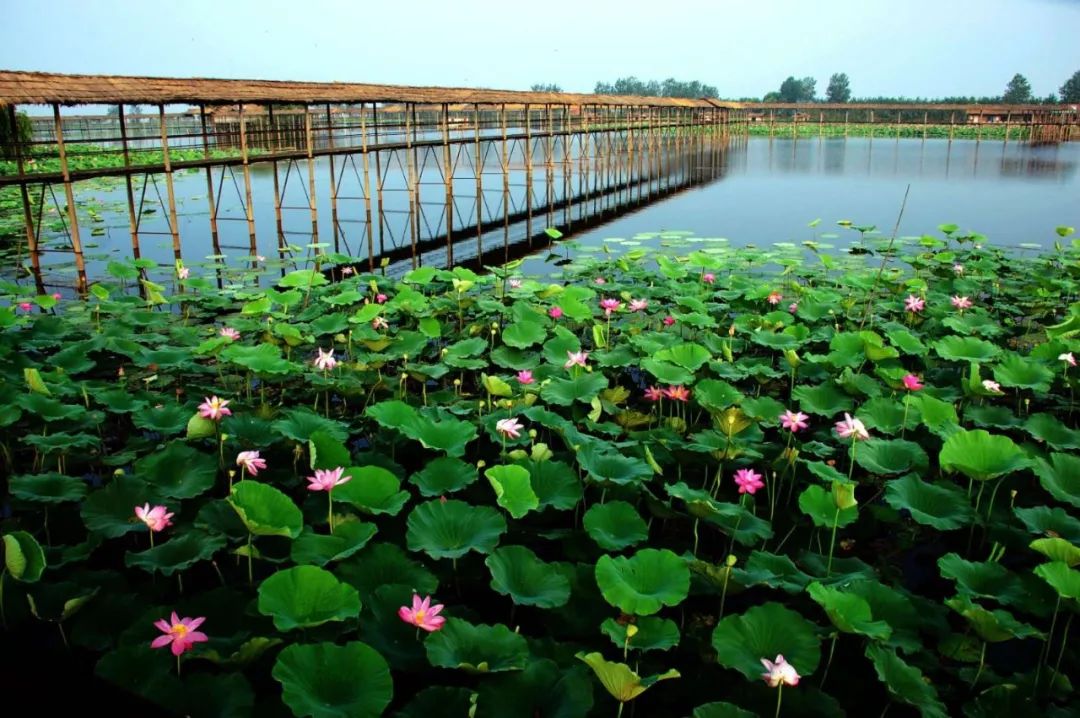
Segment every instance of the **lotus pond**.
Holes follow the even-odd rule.
[[[131,711],[220,716],[694,716],[921,716],[1077,715],[1073,684],[1080,658],[1070,632],[1080,596],[1080,443],[1075,404],[1080,346],[1080,245],[1063,226],[1056,248],[1038,257],[1017,256],[947,224],[914,242],[870,238],[850,254],[818,254],[815,247],[704,248],[679,257],[644,249],[577,258],[552,277],[522,276],[514,265],[487,274],[419,267],[398,280],[363,273],[333,256],[288,274],[274,287],[225,285],[186,267],[173,276],[97,282],[86,302],[27,295],[21,285],[0,285],[0,423],[2,427],[0,654],[7,678],[47,674],[55,692],[130,701]],[[6,707],[52,700],[25,685],[5,692]]]

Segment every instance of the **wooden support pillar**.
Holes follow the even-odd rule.
[[[80,296],[85,295],[87,288],[87,281],[84,256],[79,229],[73,189],[64,141],[59,105],[53,103],[54,129],[57,143],[65,194],[72,247],[75,259],[76,271],[76,290]]]
[[[504,262],[508,260],[509,234],[509,169],[507,112],[505,103],[500,105],[499,114],[501,126],[501,152],[502,188],[502,201],[501,205],[504,223]]]
[[[551,104],[545,102],[545,122],[546,126],[545,147],[545,195],[547,212],[545,221],[548,227],[553,226],[554,222],[553,206],[554,190],[554,127]]]
[[[844,137],[847,138],[848,136],[849,114],[849,111],[845,110],[844,117]]]
[[[333,128],[333,121],[330,104],[325,104],[325,111],[327,126],[327,143],[330,151],[328,155],[329,177],[329,188],[331,204],[331,220],[335,252],[341,252],[339,238],[343,233],[340,227],[337,200],[337,188],[335,164],[335,158],[332,151],[334,147]]]
[[[1007,112],[1005,133],[1005,137],[1004,142],[1008,144],[1011,125],[1011,110]]]
[[[824,136],[824,128],[823,111],[819,111],[819,138]]]
[[[212,168],[208,166],[205,169],[205,177],[207,185],[207,196],[209,212],[209,220],[213,250],[215,255],[220,255],[221,251],[217,220],[217,207],[214,196],[213,173]],[[210,159],[210,151],[207,130],[205,105],[199,104],[201,135],[204,159]],[[134,220],[134,208],[132,203],[130,185],[129,186],[129,204]]]
[[[381,170],[381,152],[379,149],[379,124],[378,109],[377,105],[373,102],[372,111],[374,132],[373,137],[375,149],[376,182],[377,200],[378,228],[379,244],[380,248],[379,252],[381,257],[385,252],[384,231],[385,219],[383,191],[383,186],[384,182]]]
[[[477,233],[477,268],[482,267],[483,245],[482,241],[483,207],[484,200],[483,189],[483,162],[481,142],[481,115],[479,105],[474,103],[473,114],[474,136],[474,159],[475,191],[476,195],[475,204],[476,209],[475,216],[475,222]]]
[[[952,111],[950,111],[949,134],[948,138],[950,143],[951,143],[953,139],[955,120],[955,113]]]
[[[442,121],[443,159],[444,170],[443,174],[445,189],[445,204],[447,255],[447,267],[451,269],[454,265],[452,236],[453,232],[453,211],[454,207],[453,196],[453,179],[454,169],[451,157],[449,129],[449,105],[443,102],[441,115]]]
[[[525,151],[526,177],[526,231],[530,248],[532,245],[532,239],[533,235],[532,226],[533,171],[532,137],[531,126],[531,105],[527,103],[524,105],[526,145]]]
[[[924,111],[923,124],[923,133],[922,131],[923,140],[927,139],[928,123],[928,112]]]
[[[775,114],[774,110],[770,109],[769,124],[769,137],[772,138],[774,129]]]
[[[44,294],[45,290],[40,263],[40,254],[33,216],[33,212],[26,183],[24,161],[23,156],[24,150],[17,133],[14,139],[14,146],[18,175],[20,179],[19,187],[23,210],[24,228],[27,240],[27,247],[36,288],[40,294]],[[18,128],[15,104],[8,104],[9,126],[13,128]]]
[[[366,119],[366,103],[361,103],[361,140],[363,171],[363,188],[365,211],[365,225],[368,250],[369,271],[374,272],[374,240],[372,220],[370,173]]]
[[[306,145],[309,205],[312,225],[312,244],[319,242],[318,219],[315,176],[313,121],[310,106],[305,103],[304,111],[305,145]],[[321,248],[316,248],[316,255],[323,254]]]
[[[981,141],[981,137],[983,121],[983,114],[981,109],[978,115],[976,137],[977,143]]]
[[[571,193],[572,171],[572,146],[573,136],[570,126],[572,118],[569,104],[563,104],[562,109],[562,118],[560,130],[563,146],[562,164],[563,174],[563,200],[564,206],[563,221],[565,227],[569,228],[572,221]]]
[[[139,234],[139,219],[136,213],[134,199],[134,190],[131,171],[130,155],[126,127],[126,119],[123,104],[117,105],[120,137],[125,170],[125,185],[127,206],[129,218],[129,229],[133,256],[136,260],[141,258],[141,252]]]
[[[253,198],[246,127],[243,104],[240,102],[238,112],[242,167],[245,189],[246,218],[248,227],[249,239],[249,247],[252,255],[257,254],[257,247],[256,232],[253,208]]]
[[[415,156],[413,150],[413,143],[415,119],[415,106],[407,104],[405,108],[405,134],[407,175],[409,202],[409,218],[411,257],[411,265],[414,269],[418,266],[417,241],[419,229],[419,197]]]
[[[271,161],[272,167],[272,182],[274,197],[275,218],[279,258],[284,259],[287,251],[288,243],[285,235],[282,211],[282,202],[277,159]],[[274,106],[271,102],[268,106],[268,112],[272,133],[276,135],[277,125],[277,120],[274,110]],[[287,168],[291,168],[291,164],[287,164]]]
[[[900,139],[902,111],[898,109],[897,113],[896,134],[896,140]]]
[[[158,104],[159,124],[168,202],[170,233],[172,237],[172,242],[174,257],[178,262],[182,257],[178,225],[177,207],[172,172],[165,114],[163,104]]]

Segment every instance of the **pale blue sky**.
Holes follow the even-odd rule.
[[[776,88],[787,75],[816,77],[821,95],[832,72],[848,72],[855,96],[999,95],[1015,72],[1025,73],[1038,97],[1054,92],[1080,65],[1080,0],[667,0],[663,2],[635,0],[412,0],[279,2],[268,0],[6,0],[0,32],[0,68],[87,73],[347,81],[525,89],[534,81],[556,82],[569,91],[591,92],[596,81],[634,74],[643,79],[697,79],[717,86],[723,97],[758,96]]]

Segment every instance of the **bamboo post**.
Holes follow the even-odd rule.
[[[377,202],[380,255],[381,257],[385,252],[384,232],[385,218],[383,190],[383,184],[384,182],[381,170],[381,152],[379,148],[379,127],[378,106],[373,102],[372,113],[374,130],[373,135],[375,150],[376,182]]]
[[[166,120],[163,104],[158,104],[159,124],[168,202],[170,233],[171,232],[174,257],[178,262],[182,257],[178,226],[177,209],[168,142]]]
[[[823,111],[819,111],[819,138],[824,137],[824,124],[823,115],[824,115]]]
[[[207,195],[209,211],[209,220],[213,250],[215,255],[221,255],[219,235],[217,224],[217,216],[213,182],[212,168],[208,165],[205,169],[205,175],[207,186]],[[201,135],[204,159],[210,160],[210,152],[207,131],[205,105],[199,104]],[[129,201],[130,211],[134,221],[134,211],[129,187]]]
[[[275,153],[274,158],[271,162],[272,166],[272,184],[274,196],[274,205],[276,228],[278,240],[279,257],[283,259],[287,248],[287,242],[284,230],[282,211],[282,204],[278,169],[279,165]],[[268,115],[272,131],[276,136],[277,126],[277,119],[274,110],[274,106],[272,102],[268,107]]]
[[[309,205],[312,225],[312,244],[318,244],[319,238],[314,159],[314,147],[313,124],[312,116],[309,105],[304,104],[304,121],[307,164]],[[316,255],[323,254],[321,248],[316,248]]]
[[[405,135],[407,175],[409,202],[409,220],[411,255],[411,265],[414,270],[417,266],[417,237],[418,229],[417,202],[417,186],[415,162],[415,158],[412,148],[413,127],[415,123],[415,107],[409,103],[405,108]]]
[[[775,113],[774,110],[770,109],[769,130],[769,136],[771,140],[773,134],[775,117],[774,116]]]
[[[955,120],[955,112],[950,110],[949,135],[948,139],[949,139],[950,144],[953,140]]]
[[[502,103],[499,111],[501,127],[501,166],[503,183],[502,204],[502,211],[504,222],[504,262],[508,260],[509,248],[509,171],[507,113],[505,103]]]
[[[481,118],[479,104],[474,103],[473,113],[474,127],[474,166],[476,198],[475,202],[476,210],[475,214],[477,234],[477,267],[482,266],[483,248],[482,242],[483,206],[483,163],[481,143]]]
[[[1007,144],[1009,140],[1010,129],[1011,125],[1011,109],[1007,113],[1006,121],[1005,136],[1004,142]]]
[[[899,140],[901,132],[901,126],[902,110],[898,110],[897,112],[896,135],[896,139]]]
[[[327,128],[327,137],[329,176],[329,188],[331,204],[331,219],[335,252],[340,252],[339,238],[343,233],[340,227],[337,200],[337,192],[334,150],[333,121],[330,104],[326,102],[325,109]]]
[[[132,181],[130,155],[126,127],[126,122],[123,104],[118,104],[118,118],[125,172],[125,183],[127,206],[129,218],[129,227],[133,256],[136,260],[141,258],[141,253],[139,235],[139,221],[135,211],[134,198],[134,190]]]
[[[59,105],[54,103],[53,107],[54,123],[54,131],[56,137],[67,206],[67,212],[70,225],[70,236],[75,259],[77,278],[76,290],[81,296],[86,294],[87,281],[84,255],[80,236],[73,189],[64,141]]]
[[[365,226],[367,238],[369,265],[369,271],[374,272],[374,242],[372,222],[372,216],[370,182],[370,174],[366,120],[366,103],[361,103],[361,140],[363,171],[363,187],[365,210]]]
[[[928,123],[928,112],[924,111],[923,124],[923,133],[922,131],[923,140],[927,139]]]
[[[247,138],[243,103],[239,103],[238,107],[239,127],[242,167],[245,189],[245,207],[249,238],[249,247],[252,255],[257,254],[256,232],[253,208],[253,199]]]
[[[533,166],[531,120],[531,105],[528,103],[524,104],[526,145],[525,151],[526,176],[526,231],[530,248],[532,245],[532,209],[533,187]]]
[[[27,246],[36,288],[40,294],[44,294],[45,290],[40,263],[40,253],[34,226],[33,212],[26,183],[23,153],[23,147],[16,132],[14,144],[18,175],[20,179],[19,185],[24,217],[24,227],[27,239]],[[14,103],[8,105],[10,127],[17,128],[17,116]]]
[[[546,210],[546,223],[550,228],[554,223],[553,205],[554,191],[554,127],[551,104],[545,102],[545,119],[546,125],[545,148],[545,188]]]
[[[562,158],[563,180],[563,200],[564,208],[563,223],[569,229],[572,219],[571,195],[572,173],[572,149],[573,135],[570,128],[572,120],[570,105],[564,104],[562,108],[562,119],[560,131],[562,140],[563,152]]]
[[[844,117],[844,137],[846,138],[848,137],[849,115],[849,111],[845,110]]]
[[[981,137],[983,120],[983,114],[981,108],[979,111],[977,122],[976,139],[977,143],[981,141]]]
[[[453,212],[454,206],[453,181],[454,169],[451,157],[449,129],[449,103],[443,103],[441,115],[442,120],[443,160],[444,169],[443,175],[445,190],[445,204],[447,255],[447,268],[454,267],[453,250]]]

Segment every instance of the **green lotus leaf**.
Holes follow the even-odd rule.
[[[942,436],[949,436],[957,430],[959,423],[959,419],[954,405],[931,396],[928,394],[922,393],[911,402],[913,408],[917,405],[922,418],[922,423],[935,433]]]
[[[436,420],[423,416],[418,416],[415,420],[403,428],[403,432],[411,438],[418,440],[425,448],[445,451],[448,456],[459,457],[465,453],[465,446],[477,437],[477,428],[474,423],[460,420],[450,417],[440,420]]]
[[[888,504],[898,510],[906,509],[914,521],[943,531],[955,529],[970,524],[976,517],[969,498],[963,490],[950,483],[940,482],[932,484],[921,480],[914,474],[887,482],[885,499]]]
[[[1051,453],[1049,462],[1043,459],[1039,460],[1036,467],[1036,472],[1039,477],[1041,485],[1057,500],[1070,504],[1075,507],[1080,507],[1080,457],[1071,454],[1059,453]]]
[[[859,416],[871,431],[890,435],[898,433],[905,427],[910,430],[917,426],[921,418],[921,411],[918,402],[911,401],[905,411],[905,403],[884,397],[878,397],[865,402],[859,409]]]
[[[846,483],[848,480],[847,475],[842,473],[826,463],[818,461],[805,461],[804,464],[811,474],[827,484],[830,485],[835,482]]]
[[[993,435],[983,430],[959,430],[949,436],[945,441],[939,455],[939,463],[945,471],[958,471],[973,480],[983,481],[1001,476],[1027,467],[1029,462],[1020,449],[1010,438],[1002,435]]]
[[[518,465],[499,465],[485,470],[485,475],[496,494],[496,502],[508,512],[512,517],[519,519],[531,511],[539,508],[539,498],[533,490],[531,483],[531,476],[528,470]]]
[[[933,347],[936,354],[945,360],[973,363],[980,363],[987,362],[995,358],[1002,352],[997,345],[987,341],[971,337],[963,337],[952,335],[941,339],[934,343]]]
[[[361,467],[349,467],[342,475],[353,477],[349,481],[333,489],[333,499],[345,502],[367,513],[397,515],[409,499],[408,492],[401,490],[399,478],[388,470],[378,466],[369,465]]]
[[[467,716],[474,706],[474,692],[468,688],[437,685],[424,688],[420,691],[403,707],[394,714],[399,718],[429,718],[436,715]]]
[[[323,286],[329,284],[329,280],[318,270],[314,269],[304,269],[290,272],[280,279],[278,283],[281,286],[306,290],[313,287]]]
[[[740,403],[743,399],[743,395],[733,386],[726,382],[714,379],[706,379],[697,383],[694,388],[693,397],[701,406],[712,412],[719,412],[732,405]]]
[[[674,669],[669,670],[661,674],[642,678],[624,663],[609,662],[603,658],[602,654],[594,652],[588,654],[578,653],[577,658],[589,665],[606,690],[621,704],[629,701],[640,695],[657,682],[680,677],[680,673]]]
[[[2,542],[4,553],[4,565],[7,572],[18,581],[26,583],[33,583],[38,581],[46,568],[46,559],[43,549],[32,535],[24,531],[16,531],[2,535]]]
[[[115,538],[136,530],[146,531],[146,525],[137,520],[134,513],[134,506],[141,506],[145,503],[155,503],[161,498],[151,486],[131,476],[119,476],[112,479],[104,488],[91,492],[84,500],[81,509],[81,516],[88,529],[106,538]]]
[[[551,660],[545,659],[532,659],[522,671],[501,673],[485,678],[480,687],[475,708],[475,718],[502,718],[513,715],[546,716],[561,718],[585,718],[591,711],[593,704],[593,686],[584,666],[563,667]],[[433,715],[451,715],[440,709],[424,715],[423,718]],[[468,705],[460,715],[469,715]]]
[[[803,572],[785,555],[755,550],[750,555],[742,568],[735,568],[732,572],[733,579],[740,585],[748,587],[758,585],[763,585],[773,588],[778,588],[792,594],[801,594],[811,580],[810,576]]]
[[[166,404],[160,407],[152,407],[136,411],[131,417],[136,427],[150,431],[155,431],[167,436],[184,431],[189,421],[191,414],[190,410],[177,404]]]
[[[756,516],[749,510],[739,504],[725,503],[715,501],[708,492],[689,488],[683,481],[673,485],[668,485],[664,487],[668,494],[685,502],[689,513],[697,518],[706,520],[734,538],[740,544],[751,545],[760,540],[772,537],[773,531],[769,522]]]
[[[272,423],[273,430],[282,436],[303,444],[309,442],[314,434],[321,431],[333,439],[341,442],[348,441],[348,432],[345,426],[340,422],[325,418],[307,409],[293,409],[283,413],[282,418]]]
[[[464,670],[471,673],[484,673],[521,670],[525,667],[529,656],[528,646],[524,637],[512,631],[505,625],[474,625],[458,618],[450,617],[441,630],[431,635],[424,643],[431,666]]]
[[[813,581],[808,587],[809,596],[823,608],[834,626],[841,632],[864,635],[877,640],[887,640],[891,635],[892,629],[886,621],[874,620],[870,604],[858,595]]]
[[[691,718],[756,718],[757,714],[743,709],[733,704],[721,701],[717,701],[701,705],[696,707],[692,713]]]
[[[541,391],[541,396],[547,403],[563,406],[570,406],[576,402],[588,404],[603,390],[608,386],[608,380],[603,374],[596,372],[587,372],[572,378],[557,378],[550,381]]]
[[[1031,542],[1030,547],[1047,557],[1052,561],[1063,562],[1071,568],[1080,565],[1080,548],[1059,537],[1037,539]]]
[[[17,405],[27,412],[37,415],[46,422],[50,422],[75,419],[86,414],[87,410],[85,406],[78,404],[66,404],[56,399],[37,393],[18,394],[14,400]]]
[[[674,621],[653,616],[635,617],[633,623],[623,623],[611,618],[605,619],[600,629],[613,643],[619,649],[626,648],[643,652],[654,650],[666,650],[679,644],[680,632],[677,625]],[[632,624],[637,630],[628,640],[627,634],[628,629]]]
[[[319,469],[334,469],[338,467],[349,467],[352,463],[351,456],[343,442],[332,437],[326,432],[322,430],[317,430],[311,434],[308,443],[310,461],[309,465],[312,470]]]
[[[964,411],[964,419],[978,426],[1009,430],[1018,426],[1023,423],[1007,406],[985,404],[983,405],[968,405]],[[1043,426],[1043,420],[1038,420],[1032,430],[1037,431]],[[1051,428],[1046,434],[1057,434]],[[1044,414],[1039,414],[1035,416],[1047,416]]]
[[[414,408],[398,400],[388,400],[369,406],[364,413],[373,419],[382,427],[402,431],[416,421],[418,414]]]
[[[128,552],[125,556],[125,566],[139,568],[151,573],[158,572],[166,576],[185,570],[201,561],[210,560],[214,554],[225,547],[226,539],[224,535],[207,533],[200,531],[188,531],[154,547],[138,553]]]
[[[750,333],[750,340],[755,343],[777,351],[781,351],[793,349],[799,346],[801,342],[793,335],[784,331],[778,332],[761,330]]]
[[[838,507],[832,493],[817,485],[811,485],[799,495],[798,503],[800,510],[811,518],[815,526],[822,528],[832,528],[834,524],[840,529],[854,522],[858,516],[857,506],[842,508]]]
[[[282,698],[296,716],[319,718],[372,718],[382,715],[393,695],[393,685],[389,667],[383,657],[372,648],[362,642],[350,642],[343,645],[324,643],[288,645],[277,657],[272,672],[273,677],[282,685]]]
[[[778,424],[780,415],[786,410],[785,405],[771,397],[763,395],[759,397],[742,399],[740,407],[745,415],[759,420],[766,424],[773,425]],[[703,380],[696,385],[695,394],[699,402],[705,405],[701,395],[703,386],[708,380]]]
[[[686,342],[675,345],[657,352],[654,356],[657,360],[677,365],[692,372],[696,371],[703,365],[711,359],[711,354],[706,348],[698,344]]]
[[[145,457],[136,462],[134,466],[134,474],[152,486],[157,494],[166,497],[183,499],[198,496],[212,488],[216,482],[218,471],[218,460],[177,440],[167,445],[165,449]]]
[[[274,487],[252,480],[244,480],[233,485],[228,501],[242,521],[250,534],[257,536],[282,536],[293,539],[300,535],[303,524],[303,517],[300,510],[289,497]]]
[[[342,312],[324,314],[310,322],[310,328],[315,335],[335,334],[343,331],[348,328],[349,324],[348,316]]]
[[[1053,372],[1041,364],[1022,357],[1010,352],[994,369],[994,377],[1003,386],[1030,390],[1039,393],[1049,392],[1050,385],[1054,378]]]
[[[1045,581],[1063,598],[1077,600],[1080,596],[1080,571],[1072,568],[1067,563],[1060,561],[1052,561],[1039,565],[1034,569],[1034,573]]]
[[[717,653],[717,660],[720,665],[737,670],[749,680],[756,682],[761,680],[763,657],[774,657],[779,654],[792,664],[803,678],[815,672],[820,660],[820,642],[815,625],[807,621],[800,614],[777,603],[765,603],[751,608],[741,615],[730,615],[721,620],[713,631],[712,644]]]
[[[1014,509],[1015,515],[1022,521],[1029,532],[1051,536],[1059,536],[1075,544],[1080,544],[1080,521],[1073,517],[1060,507],[1038,506],[1040,507],[1022,508],[1018,507]]]
[[[648,539],[648,526],[632,505],[626,502],[616,500],[591,506],[585,514],[583,520],[583,526],[590,537],[602,548],[609,551],[619,551]]]
[[[210,438],[216,436],[218,429],[218,425],[215,421],[204,418],[197,412],[192,415],[188,421],[186,429],[186,439],[189,440]]]
[[[558,461],[544,460],[546,461],[530,461],[524,464],[530,473],[532,487],[539,500],[539,509],[552,508],[559,510],[570,510],[575,508],[583,497],[583,486],[575,471],[568,464]]]
[[[920,339],[907,330],[900,328],[895,328],[886,333],[890,343],[906,354],[921,356],[926,354],[928,349]]]
[[[928,630],[944,632],[947,626],[944,608],[939,604],[920,599],[904,590],[887,586],[872,578],[861,578],[850,582],[846,581],[841,585],[844,591],[860,597],[869,604],[874,619],[888,624],[892,632],[891,637],[883,643],[910,652],[923,650],[922,632]]]
[[[832,383],[830,382],[814,386],[800,385],[792,393],[792,398],[799,401],[802,411],[813,414],[829,417],[852,410],[853,406],[851,398]]]
[[[601,556],[595,567],[596,581],[605,600],[625,613],[643,616],[657,613],[662,607],[678,605],[688,596],[690,575],[686,562],[676,554],[666,549],[645,548],[628,557]]]
[[[1004,610],[989,610],[973,602],[967,596],[958,596],[947,600],[944,603],[966,619],[972,628],[983,641],[994,643],[1006,641],[1015,638],[1042,638],[1043,634],[1034,627],[1016,620],[1012,614]]]
[[[578,452],[577,458],[581,466],[594,481],[609,482],[618,485],[629,485],[636,484],[652,477],[653,473],[652,468],[644,461],[612,451],[606,451],[599,446],[590,446]]]
[[[1002,603],[1019,605],[1024,603],[1027,597],[1027,593],[1017,576],[1000,564],[993,562],[974,562],[965,560],[955,553],[949,553],[938,559],[938,565],[943,577],[957,582],[957,588],[962,594],[978,597],[994,598]]]
[[[485,506],[474,506],[458,500],[441,501],[437,500],[418,505],[410,514],[407,520],[407,544],[410,551],[423,551],[433,558],[458,558],[471,551],[486,554],[492,551],[507,528],[505,520],[495,509]]]
[[[449,457],[440,457],[425,464],[424,468],[410,477],[409,481],[418,488],[422,496],[429,497],[445,495],[459,491],[474,483],[477,479],[477,470],[475,464],[469,464],[457,458]]]
[[[96,393],[93,398],[98,403],[108,408],[110,412],[117,413],[132,413],[144,409],[148,403],[146,400],[141,399],[125,390],[117,388]]]
[[[370,602],[372,596],[380,586],[394,584],[402,584],[412,592],[428,595],[434,594],[438,587],[438,580],[435,575],[419,563],[410,559],[403,549],[392,543],[375,543],[368,546],[355,555],[339,563],[334,570],[337,576],[357,589],[365,603]]]
[[[511,347],[522,349],[541,343],[546,339],[547,333],[543,324],[538,321],[519,321],[507,325],[502,333],[502,340]]]
[[[9,490],[12,495],[23,500],[49,504],[55,504],[84,499],[87,493],[87,483],[81,479],[67,476],[57,473],[12,476],[9,480]]]
[[[271,375],[282,375],[290,373],[294,368],[295,364],[283,358],[281,349],[275,345],[264,343],[251,346],[233,343],[222,349],[219,355],[220,359],[240,366],[256,374]]]
[[[533,551],[521,546],[504,546],[494,550],[485,560],[492,576],[491,586],[497,593],[510,596],[514,604],[536,606],[542,608],[555,608],[566,604],[570,596],[570,582],[557,565],[542,562]]]
[[[374,536],[377,529],[373,524],[356,521],[346,521],[335,525],[335,533],[330,535],[318,534],[305,527],[302,533],[290,546],[290,557],[293,562],[302,565],[310,564],[322,567],[331,562],[344,560],[364,548]]]
[[[1037,440],[1045,443],[1055,449],[1080,449],[1080,432],[1067,426],[1057,417],[1043,412],[1030,415],[1022,428]]]
[[[921,472],[927,469],[929,462],[927,455],[920,445],[914,442],[902,440],[886,440],[873,438],[860,444],[855,455],[856,464],[874,474],[883,475],[901,474],[911,471]]]
[[[338,580],[332,573],[316,566],[305,565],[277,571],[261,583],[258,590],[258,609],[261,614],[272,617],[276,628],[281,631],[312,627],[335,621],[342,621],[358,616],[361,608],[360,598],[355,588]]]
[[[866,648],[866,655],[872,662],[879,678],[886,686],[891,694],[899,700],[916,708],[923,718],[948,718],[949,714],[946,708],[941,702],[933,685],[917,668],[905,662],[897,656],[894,650],[875,644],[869,644]]]
[[[640,366],[654,377],[660,383],[672,385],[688,385],[694,382],[694,373],[676,364],[659,360],[655,357],[649,357],[641,361]]]

